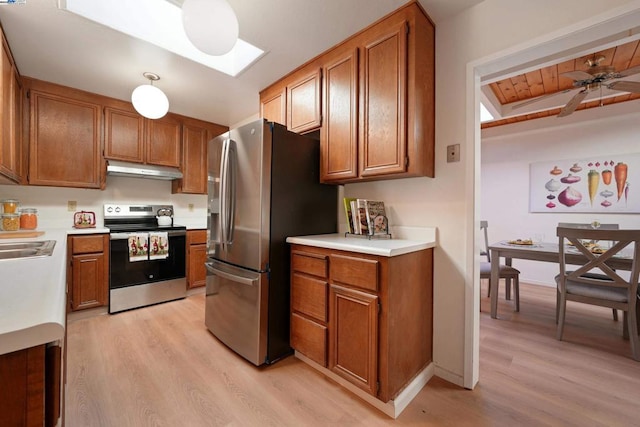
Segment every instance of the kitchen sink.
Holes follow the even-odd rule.
[[[55,245],[55,240],[44,240],[46,241],[24,242],[14,242],[0,243],[0,260],[15,259],[39,257],[50,256],[53,252]]]

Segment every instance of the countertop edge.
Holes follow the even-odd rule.
[[[340,234],[330,234],[328,235],[304,236],[293,236],[286,239],[286,243],[303,245],[328,249],[341,250],[355,252],[365,254],[391,257],[405,254],[417,251],[437,247],[436,241],[427,239],[422,240],[398,239],[379,239],[353,238],[345,237]]]

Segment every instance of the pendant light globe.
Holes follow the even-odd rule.
[[[136,111],[143,116],[150,119],[159,119],[167,114],[169,107],[169,102],[167,96],[158,88],[152,85],[152,82],[160,79],[156,74],[144,72],[143,76],[151,81],[149,82],[151,83],[137,86],[132,93],[131,98],[132,103]]]
[[[239,28],[237,18],[233,10],[226,0],[185,0],[182,7],[182,17],[184,29],[187,36],[191,43],[198,49],[204,53],[211,55],[218,56],[228,53],[235,45],[238,38]]]

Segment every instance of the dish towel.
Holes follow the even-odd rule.
[[[144,261],[149,259],[148,245],[149,235],[148,233],[130,233],[128,236],[129,262]]]
[[[169,254],[169,241],[167,232],[149,232],[149,259],[166,259]]]

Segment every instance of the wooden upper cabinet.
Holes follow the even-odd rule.
[[[118,160],[131,162],[164,166],[180,167],[181,151],[181,121],[175,116],[170,113],[159,119],[146,119],[132,109],[115,108],[106,106],[104,110],[105,118],[105,146],[104,155],[105,159]]]
[[[326,182],[357,178],[358,174],[358,65],[359,50],[350,46],[345,49],[337,50],[326,55],[326,64],[324,68],[323,103],[323,112],[324,122],[320,132],[321,144],[321,163],[320,167],[321,181]]]
[[[30,92],[30,129],[29,184],[64,187],[101,188],[104,181],[101,152],[102,106],[71,94],[72,90],[67,88],[57,93],[40,91],[40,84],[36,84],[37,90],[32,85]]]
[[[181,123],[177,118],[170,113],[161,118],[153,120],[146,118],[146,163],[163,166],[180,167],[181,151],[181,132],[182,128]]]
[[[267,89],[260,93],[261,111],[261,117],[269,121],[272,121],[286,126],[287,124],[286,118],[287,114],[286,95],[286,86],[276,86]]]
[[[320,91],[321,85],[322,71],[320,68],[287,85],[287,129],[293,132],[301,133],[321,127],[321,95]]]
[[[25,177],[23,161],[22,128],[22,90],[20,80],[4,38],[2,38],[2,57],[0,63],[1,70],[0,93],[0,121],[2,128],[0,135],[0,183],[6,178],[9,182],[22,183]]]
[[[127,111],[109,107],[105,107],[105,131],[104,135],[105,141],[104,157],[108,159],[119,160],[140,163],[144,163],[144,118],[134,111]]]
[[[405,172],[408,163],[406,145],[407,59],[407,42],[408,26],[405,21],[388,29],[384,28],[372,32],[370,41],[363,46],[361,75],[362,80],[360,142],[360,175],[364,177]]]

